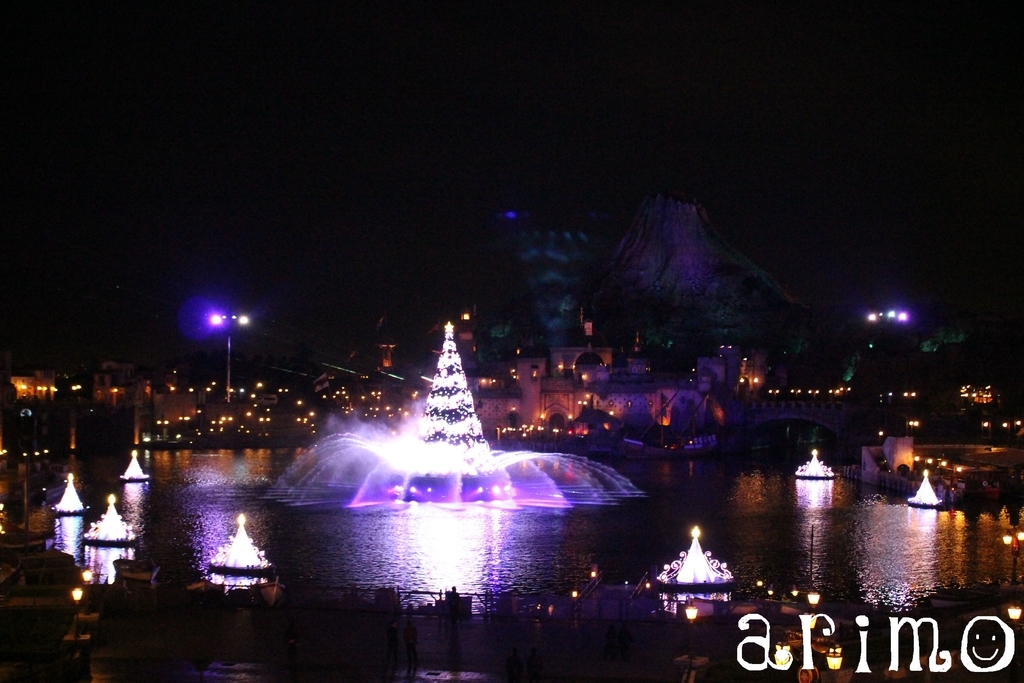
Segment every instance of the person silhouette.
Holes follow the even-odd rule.
[[[418,655],[417,651],[418,631],[411,619],[408,619],[403,634],[406,648],[407,666],[408,671],[414,671],[418,666]]]
[[[628,661],[629,657],[629,650],[634,638],[624,622],[619,628],[618,639],[618,643],[620,658],[623,661]]]
[[[617,636],[615,628],[613,624],[609,625],[609,626],[605,636],[605,641],[603,655],[603,660],[614,660],[615,652],[617,645]]]
[[[398,660],[398,643],[399,639],[398,628],[398,624],[396,620],[392,620],[387,629],[386,635],[387,637],[387,661],[396,665]]]
[[[454,623],[458,621],[460,616],[460,597],[456,587],[453,586],[449,595],[450,604],[449,605],[449,612],[450,620]]]
[[[535,647],[531,649],[526,661],[526,669],[529,683],[539,683],[541,675],[542,663],[542,658]]]
[[[507,679],[508,683],[520,683],[523,667],[521,659],[519,658],[517,648],[512,648],[512,652],[506,660],[506,665]]]

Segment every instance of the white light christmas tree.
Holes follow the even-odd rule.
[[[699,543],[700,530],[695,526],[691,533],[692,541],[689,551],[682,551],[679,558],[669,565],[664,565],[664,570],[657,579],[663,583],[690,585],[710,583],[725,584],[733,582],[733,575],[727,568],[726,564],[713,559],[710,552],[704,552]]]
[[[943,503],[939,500],[930,484],[928,470],[923,471],[923,478],[921,486],[915,495],[908,499],[908,503],[914,507],[938,508]]]
[[[69,473],[64,494],[58,504],[54,506],[54,510],[59,514],[67,515],[80,514],[84,512],[84,507],[75,489],[73,473]]]
[[[423,424],[423,440],[427,443],[442,443],[460,447],[468,451],[481,450],[489,452],[488,446],[483,436],[481,424],[475,412],[465,373],[454,340],[454,326],[449,322],[445,327],[445,339],[431,389],[426,401]],[[468,457],[467,461],[476,458]]]

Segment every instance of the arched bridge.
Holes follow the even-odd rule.
[[[824,426],[840,436],[843,432],[851,411],[846,403],[807,401],[756,401],[750,403],[745,409],[745,422],[747,426],[757,426],[776,421],[803,420]]]

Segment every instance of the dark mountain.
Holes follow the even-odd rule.
[[[776,345],[785,338],[785,322],[801,309],[768,274],[725,241],[714,228],[702,206],[658,194],[646,198],[599,281],[594,299],[594,313],[616,341],[630,340],[638,330],[648,345],[685,350],[686,356],[709,352],[720,344]]]

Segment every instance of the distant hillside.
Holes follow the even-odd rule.
[[[717,233],[702,207],[667,196],[655,195],[646,198],[600,279],[594,299],[595,313],[615,339],[628,339],[639,330],[647,343],[664,347],[681,346],[692,352],[706,352],[718,345],[732,343],[749,344],[782,339],[786,319],[801,309],[767,273],[730,245]]]

